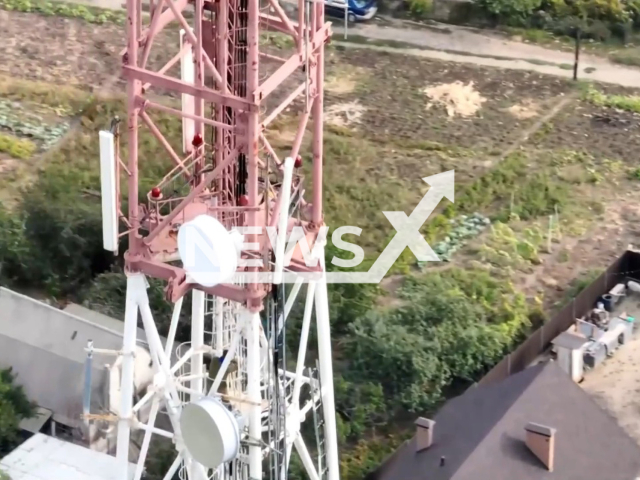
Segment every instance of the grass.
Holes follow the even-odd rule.
[[[565,51],[575,51],[575,39],[567,35],[556,35],[551,32],[544,30],[530,28],[508,27],[500,27],[501,30],[511,36],[520,37],[523,41],[551,48],[559,49]],[[630,56],[640,55],[637,49],[630,47],[634,43],[638,44],[638,37],[636,33],[631,39],[629,47],[625,47],[620,39],[613,37],[606,41],[601,41],[583,40],[580,50],[598,55],[605,55],[615,62],[618,52],[623,58],[625,51],[633,51]],[[631,65],[635,65],[632,63],[625,63],[624,58],[620,63]]]
[[[558,42],[560,40],[550,32],[544,30],[536,29],[512,27],[504,27],[504,30],[510,35],[520,37],[525,41],[538,44],[545,45]]]
[[[624,65],[631,66],[640,66],[640,48],[630,48],[627,49],[616,51],[609,54],[609,58],[612,62]]]
[[[74,88],[0,77],[0,100],[0,116],[0,126],[12,133],[0,136],[0,150],[24,161],[19,164],[13,176],[16,181],[4,182],[0,192],[0,199],[10,204],[15,201],[22,188],[39,178],[44,187],[49,190],[53,198],[64,199],[70,203],[86,202],[84,190],[100,190],[97,133],[108,126],[115,115],[126,118],[124,97],[99,98]],[[144,127],[140,133],[141,166],[141,192],[146,193],[158,179],[163,177],[171,163],[160,144]],[[174,146],[181,143],[181,124],[179,118],[168,114],[153,112],[150,116]],[[45,151],[37,160],[41,163],[36,165],[28,160],[40,144]],[[77,114],[81,120],[74,130],[69,131],[70,126],[67,115]],[[126,158],[127,153],[127,135],[123,135],[121,155]],[[49,118],[41,119],[40,111],[50,114]],[[58,122],[53,125],[46,124],[44,120]],[[55,142],[57,148],[46,151]],[[122,182],[122,188],[126,191],[126,182]],[[18,137],[29,137],[24,141]]]
[[[640,113],[640,96],[630,95],[606,94],[596,89],[592,85],[587,85],[583,93],[582,98],[592,104],[597,106],[613,108],[634,113]]]
[[[77,113],[91,100],[91,94],[76,88],[64,85],[55,85],[23,79],[17,80],[6,76],[0,75],[0,99],[4,99],[23,103],[48,106],[60,115],[65,115]]]
[[[539,59],[531,58],[519,58],[495,55],[486,55],[474,53],[466,51],[447,49],[437,49],[403,41],[375,39],[359,35],[354,35],[350,34],[346,40],[341,38],[335,43],[339,44],[344,42],[362,45],[367,45],[397,49],[414,49],[436,51],[441,51],[448,54],[491,59],[501,61],[515,61],[520,60],[534,65],[545,66],[554,66],[565,70],[569,70],[573,68],[573,64],[563,63],[559,64]]]
[[[2,133],[0,133],[0,152],[5,153],[16,159],[28,159],[34,154],[38,147],[30,140],[17,138],[13,136]]]
[[[572,300],[578,296],[580,292],[581,292],[597,279],[601,274],[603,270],[596,269],[592,269],[580,273],[571,283],[568,289],[565,294],[566,301]]]
[[[45,0],[0,0],[0,10],[15,11],[26,13],[36,13],[48,16],[56,16],[81,19],[87,22],[97,24],[111,23],[124,24],[126,19],[126,12],[118,10],[111,10],[71,3]]]

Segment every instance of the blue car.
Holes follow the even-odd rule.
[[[374,17],[377,12],[377,0],[346,0],[348,7],[347,18],[348,22],[353,23],[360,21],[365,21]],[[327,14],[338,17],[344,18],[345,0],[325,0],[325,10]]]

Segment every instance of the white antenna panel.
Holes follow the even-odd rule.
[[[100,157],[101,191],[102,209],[103,235],[103,245],[105,250],[113,252],[117,252],[118,248],[118,227],[116,197],[116,161],[114,135],[108,131],[99,131]]]
[[[186,51],[180,59],[181,69],[181,78],[185,83],[194,84],[195,80],[195,65],[193,59],[193,49],[189,42],[185,38],[185,29],[180,29],[180,44],[181,52],[185,42],[189,45]],[[182,117],[183,137],[183,153],[188,153],[191,149],[195,131],[194,120],[189,118]],[[191,95],[182,94],[182,112],[192,115],[194,114],[194,99]]]

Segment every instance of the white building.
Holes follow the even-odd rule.
[[[37,433],[6,456],[0,462],[0,471],[8,475],[11,480],[123,480],[118,477],[118,464],[115,457],[55,438]],[[135,471],[135,465],[130,463],[129,474],[129,480],[133,479]]]
[[[85,377],[86,347],[89,340],[93,341],[96,348],[120,350],[122,345],[122,322],[76,306],[71,310],[80,314],[88,312],[93,315],[92,321],[69,312],[60,310],[31,298],[0,287],[0,368],[12,368],[18,384],[22,385],[28,398],[52,413],[52,419],[60,432],[65,427],[72,432],[74,437],[90,443],[92,448],[102,451],[111,451],[115,440],[115,426],[94,427],[88,431],[82,418]],[[98,414],[118,413],[120,398],[120,358],[96,355],[92,363],[91,396],[91,413]],[[142,339],[136,353],[136,395],[143,396],[153,377],[150,356]],[[140,419],[145,421],[147,412],[142,410]],[[104,317],[96,321],[96,316]]]

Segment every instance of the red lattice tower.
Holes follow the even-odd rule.
[[[127,159],[118,156],[119,130],[100,133],[104,239],[107,250],[118,251],[118,237],[128,236],[128,249],[124,255],[128,279],[123,348],[115,353],[121,370],[119,400],[109,410],[118,423],[116,457],[121,468],[118,480],[128,480],[132,428],[144,431],[134,478],[141,479],[152,434],[171,438],[177,454],[164,478],[232,480],[285,480],[294,446],[311,479],[339,480],[328,298],[324,269],[322,193],[324,44],[330,39],[330,24],[324,22],[324,2],[298,0],[297,22],[290,20],[277,0],[151,0],[149,22],[143,22],[143,0],[127,0],[127,47],[123,53],[123,75],[127,83]],[[295,371],[288,371],[283,336],[286,320],[304,281],[299,274],[284,301],[285,287],[276,288],[268,281],[205,285],[192,281],[180,262],[177,237],[180,227],[199,217],[211,222],[209,216],[218,220],[227,231],[251,226],[254,232],[245,234],[244,244],[254,246],[240,253],[245,260],[262,260],[262,265],[238,268],[251,277],[272,279],[274,251],[265,227],[278,227],[278,236],[301,228],[309,249],[320,246],[317,266],[308,266],[298,245],[286,271],[318,273],[308,284]],[[139,168],[146,162],[159,163],[139,149],[140,128],[146,128],[159,143],[173,164],[149,191],[140,191]],[[166,342],[161,342],[149,305],[144,276],[165,280],[167,299],[175,305]],[[138,314],[142,319],[154,372],[153,383],[134,406],[133,397],[140,390],[134,375]],[[269,126],[287,110],[287,119],[295,118],[298,127],[282,160],[270,142]],[[161,69],[150,69],[151,53],[172,24],[181,27],[175,33],[177,52]],[[182,118],[182,146],[173,145],[153,118],[156,111]],[[184,296],[191,291],[191,339],[173,348]],[[311,138],[310,161],[312,201],[306,202],[301,149],[306,131]],[[309,369],[305,364],[312,311],[316,313],[318,367]],[[315,421],[316,448],[308,450],[299,425],[312,414]],[[161,404],[171,423],[171,430],[164,430],[154,424]],[[127,180],[127,213],[121,210],[120,177]],[[171,107],[170,96],[181,98],[181,108]],[[221,365],[216,373],[204,366],[207,361]],[[275,255],[276,273],[280,272],[282,255]],[[260,316],[269,291],[269,308]],[[120,234],[118,224],[127,226]],[[279,254],[285,246],[278,241]]]

